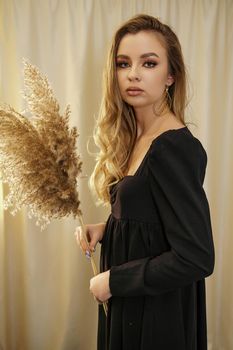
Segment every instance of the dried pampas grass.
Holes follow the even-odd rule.
[[[68,105],[64,115],[59,114],[59,106],[46,77],[42,76],[38,69],[24,60],[25,91],[24,96],[28,102],[29,110],[32,116],[30,120],[25,116],[17,112],[10,105],[0,105],[0,168],[2,181],[8,183],[10,191],[4,202],[4,207],[10,209],[13,215],[25,205],[29,208],[28,213],[30,217],[36,217],[38,226],[39,224],[43,230],[51,220],[73,214],[74,218],[81,215],[80,204],[77,188],[77,177],[81,172],[82,162],[76,152],[76,141],[78,134],[75,127],[70,130],[68,125],[70,110]]]
[[[24,78],[25,88],[23,93],[29,107],[30,119],[7,104],[0,104],[0,179],[9,185],[9,193],[4,201],[5,209],[9,208],[13,215],[23,207],[27,207],[29,217],[35,217],[37,225],[44,229],[52,219],[61,218],[72,214],[74,218],[78,218],[84,232],[85,232],[80,205],[79,194],[77,190],[77,178],[81,174],[82,162],[76,151],[77,129],[74,127],[69,129],[69,121],[70,109],[68,105],[63,116],[60,112],[59,104],[54,95],[47,78],[41,74],[37,68],[24,59]],[[90,250],[90,259],[94,275],[97,275],[97,269]],[[107,316],[107,303],[102,304]],[[84,233],[84,238],[88,246],[87,238]]]

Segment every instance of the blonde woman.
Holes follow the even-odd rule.
[[[91,250],[95,248],[97,242],[101,242],[100,273],[90,280],[90,290],[98,302],[108,301],[108,313],[106,318],[103,308],[99,304],[98,333],[98,350],[207,350],[207,338],[205,278],[213,273],[214,265],[214,248],[209,207],[203,185],[207,161],[207,154],[201,143],[189,130],[184,119],[186,100],[186,76],[182,53],[178,38],[171,28],[152,16],[142,14],[131,18],[115,32],[108,58],[104,78],[105,83],[102,104],[94,134],[95,141],[100,150],[96,165],[90,181],[91,187],[102,203],[111,205],[111,212],[106,223],[91,224],[86,226]],[[79,226],[76,231],[78,243],[83,251],[88,252]]]

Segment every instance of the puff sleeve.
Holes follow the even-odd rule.
[[[123,296],[156,295],[181,287],[204,278],[212,274],[214,267],[214,247],[209,207],[205,192],[203,188],[203,184],[207,162],[207,155],[200,141],[191,134],[185,134],[179,135],[175,133],[171,134],[167,133],[164,137],[159,138],[152,146],[148,158],[148,180],[154,203],[158,210],[163,232],[169,245],[170,249],[157,256],[130,261],[119,266],[112,266],[110,270],[110,288],[112,295]]]

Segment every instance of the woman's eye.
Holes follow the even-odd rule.
[[[124,68],[123,64],[124,65],[125,64],[129,64],[126,62],[117,62],[116,66],[117,64],[117,67],[122,68]]]
[[[148,61],[147,61],[143,64],[148,64],[149,65],[148,68],[152,68],[156,66],[158,64],[156,62]]]
[[[144,63],[145,67],[148,68],[152,68],[156,66],[158,64],[155,62],[151,61],[147,61],[145,62]],[[128,62],[123,62],[124,61],[120,62],[117,62],[116,66],[120,68],[123,68],[127,67],[124,65],[128,65]]]

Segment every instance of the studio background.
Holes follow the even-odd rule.
[[[68,103],[71,107],[71,126],[77,126],[79,133],[78,148],[83,160],[83,174],[90,176],[96,161],[87,152],[87,142],[92,133],[101,98],[102,74],[108,47],[113,34],[121,23],[136,14],[145,13],[157,17],[172,27],[180,39],[190,81],[190,102],[185,119],[193,123],[190,129],[201,141],[208,155],[207,171],[204,186],[210,206],[216,257],[214,274],[206,279],[209,350],[233,350],[233,274],[232,235],[233,219],[231,206],[233,197],[233,145],[232,141],[233,127],[232,111],[233,107],[233,0],[117,0],[20,0],[0,0],[0,100],[9,103],[18,110],[23,110],[25,106],[20,92],[23,88],[23,68],[22,57],[26,58],[48,77],[63,112]],[[0,350],[96,350],[97,306],[89,292],[89,280],[93,276],[90,264],[77,247],[73,232],[78,222],[68,219],[54,222],[42,233],[35,225],[35,221],[27,218],[25,210],[13,217],[2,208],[2,198],[7,189],[0,184]],[[96,207],[87,185],[87,177],[79,181],[80,198],[85,223],[94,223],[106,220],[110,209]],[[94,257],[98,263],[99,247]]]

